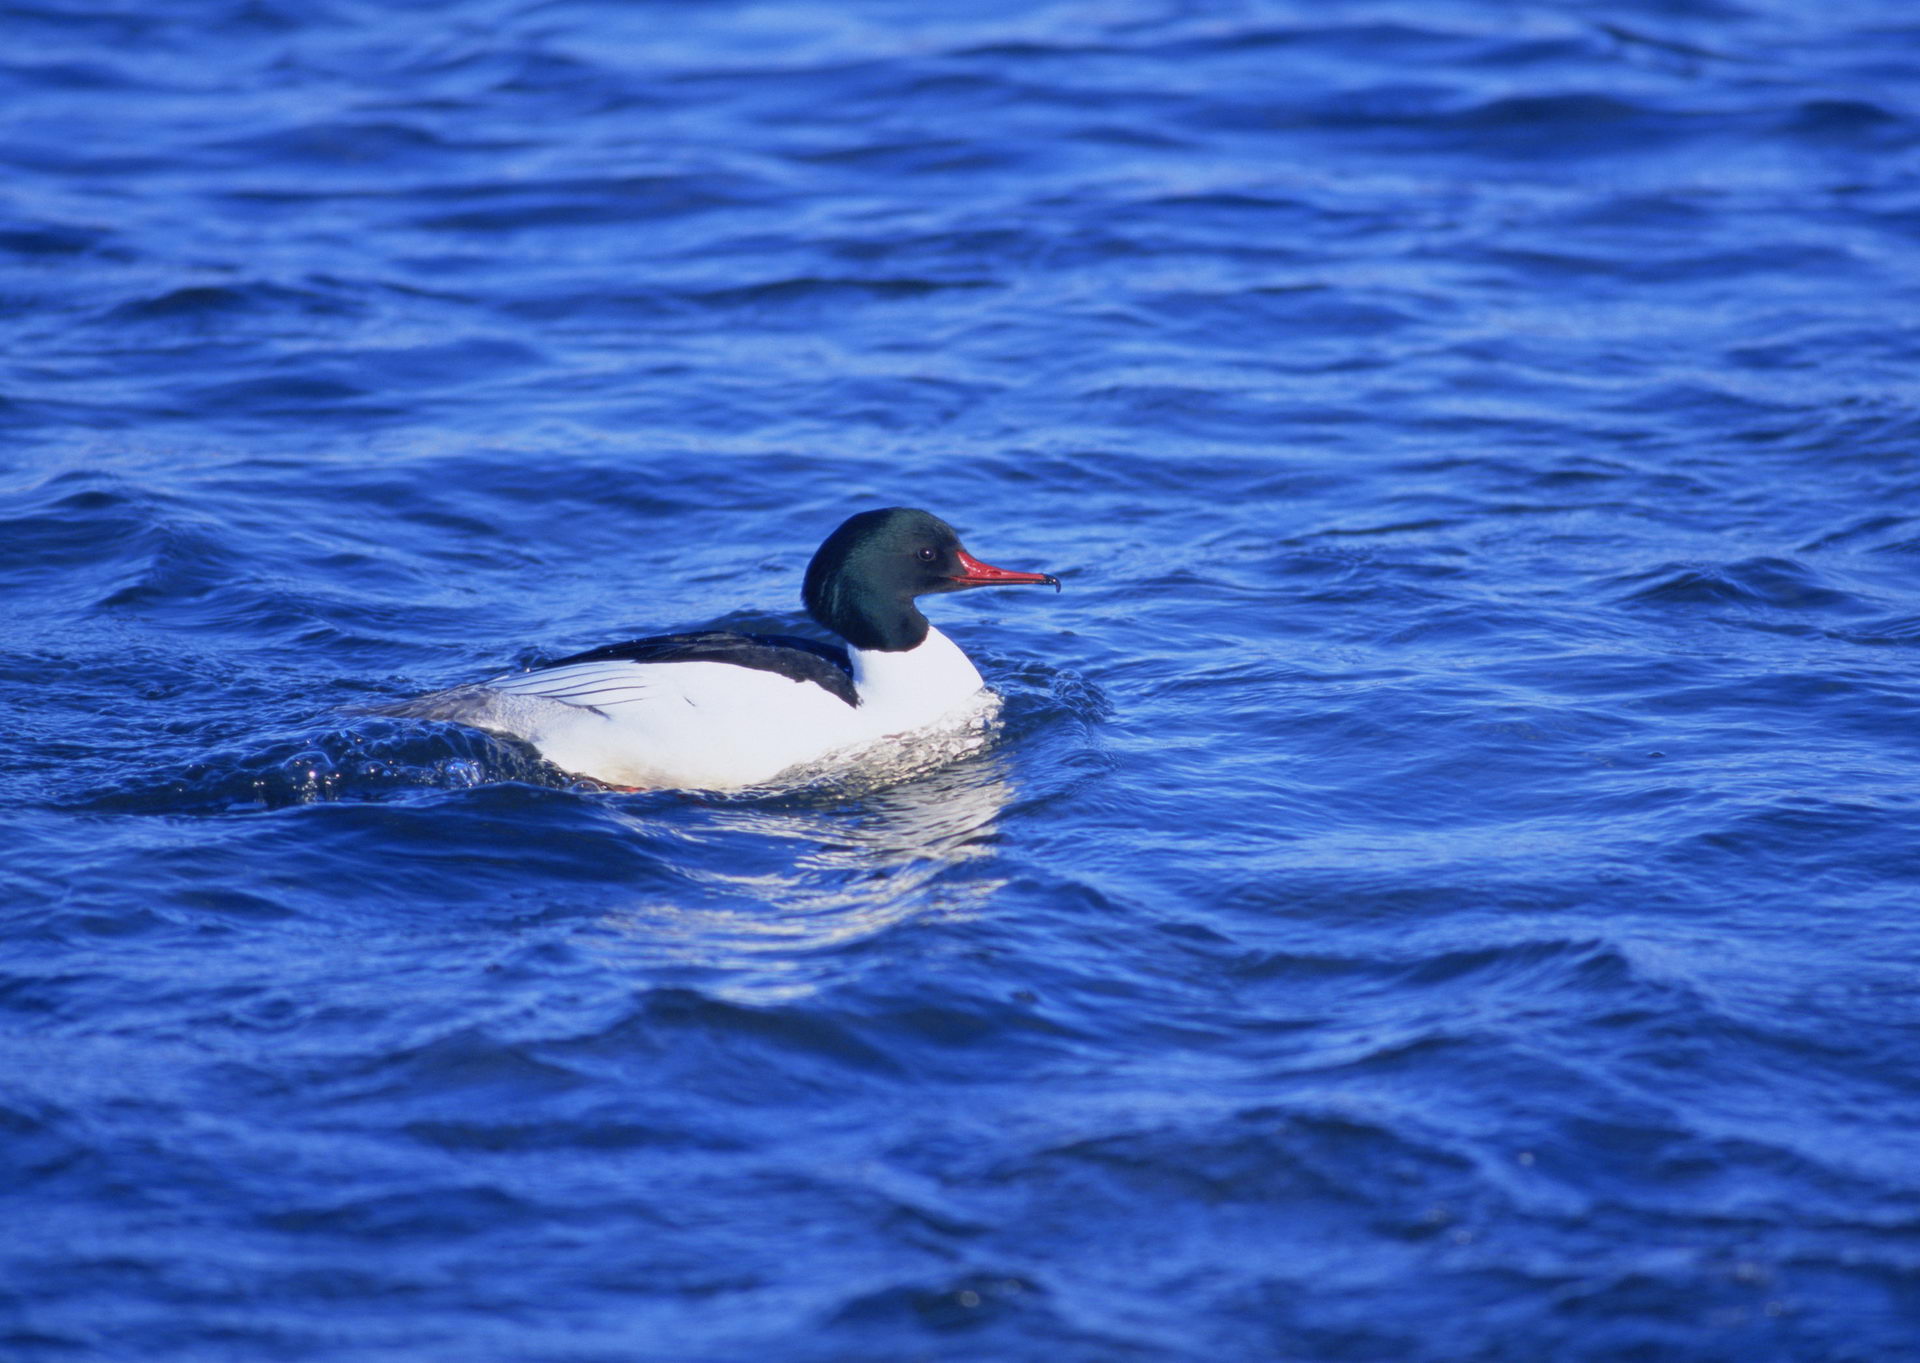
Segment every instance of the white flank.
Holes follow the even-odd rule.
[[[918,648],[904,652],[852,651],[853,677],[862,704],[855,708],[813,683],[791,680],[771,672],[715,662],[640,663],[602,660],[508,675],[412,703],[404,713],[453,719],[527,741],[561,769],[619,786],[729,790],[767,783],[790,769],[913,731],[978,720],[982,679],[966,655],[937,629]]]

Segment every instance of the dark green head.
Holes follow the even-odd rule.
[[[920,595],[997,584],[1028,583],[1060,585],[1054,576],[997,569],[970,556],[949,524],[925,511],[907,508],[888,508],[857,513],[839,526],[815,553],[804,578],[803,599],[809,615],[860,650],[902,651],[919,646],[930,627],[913,602]]]

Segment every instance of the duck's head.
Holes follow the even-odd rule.
[[[887,508],[858,513],[841,524],[823,543],[807,567],[802,596],[810,617],[861,650],[903,651],[919,646],[930,627],[913,602],[917,596],[981,586],[1013,584],[1061,585],[1051,574],[1010,571],[982,563],[967,552],[951,526],[926,511],[907,508]]]

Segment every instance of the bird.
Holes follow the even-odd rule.
[[[967,723],[995,702],[970,658],[919,611],[919,597],[994,585],[1061,585],[1054,575],[996,568],[970,555],[951,525],[923,509],[891,507],[856,512],[825,538],[806,568],[801,596],[809,618],[844,641],[844,647],[805,637],[708,630],[660,635],[598,647],[553,662],[379,708],[387,716],[450,721],[525,742],[555,767],[598,784],[630,790],[734,791],[773,783],[784,774],[857,753],[887,738]]]

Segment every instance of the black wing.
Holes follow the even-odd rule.
[[[852,681],[851,659],[845,648],[797,636],[774,636],[722,631],[700,631],[657,636],[603,646],[544,664],[540,670],[601,661],[630,661],[640,663],[715,662],[767,671],[800,682],[813,682],[853,707],[860,703]]]

